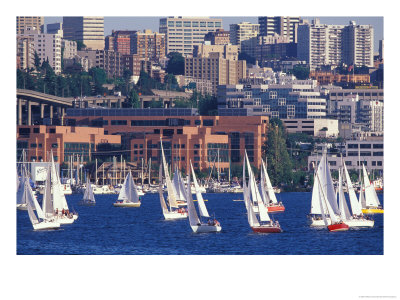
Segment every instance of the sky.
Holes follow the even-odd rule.
[[[112,30],[139,30],[150,29],[154,31],[158,31],[160,17],[118,17],[114,16],[112,17],[105,17],[104,21],[105,23],[105,35],[110,35]],[[350,17],[341,16],[339,17],[318,17],[321,24],[338,25],[345,25],[349,24],[349,21],[354,21],[358,24],[363,25],[372,25],[374,29],[374,52],[378,52],[379,40],[383,40],[383,17],[356,17],[348,16]],[[223,27],[225,30],[229,30],[229,25],[242,22],[258,23],[258,17],[249,16],[241,17],[234,16],[230,17],[223,16],[225,17],[220,17],[223,21]],[[49,17],[45,17],[45,25],[51,23],[62,22],[62,17]],[[311,20],[316,17],[301,17],[305,19]]]

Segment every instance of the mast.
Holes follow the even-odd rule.
[[[219,152],[219,148],[217,148],[217,157],[218,157],[217,161],[218,159],[217,164],[217,174],[218,182],[220,182],[220,163]]]
[[[97,168],[98,170],[97,161],[97,157],[95,160],[96,167],[95,170],[95,184],[96,186],[98,184],[97,179],[98,181],[97,174]]]
[[[144,169],[144,165],[143,156],[141,159],[141,182],[142,188],[144,183],[144,177],[143,179],[144,175],[144,172],[143,167]]]
[[[148,181],[149,187],[150,189],[151,177],[151,156],[148,163]]]

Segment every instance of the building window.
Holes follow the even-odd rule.
[[[275,91],[270,91],[269,94],[269,99],[277,99],[277,92]]]
[[[278,101],[278,106],[285,106],[286,104],[286,98],[279,98]]]
[[[201,120],[195,120],[194,124],[197,125],[201,125]]]
[[[376,166],[376,161],[372,161],[372,166]]]
[[[383,152],[373,152],[373,156],[383,156]]]
[[[39,131],[40,133],[39,128],[33,128],[33,133],[39,133]]]
[[[360,148],[363,149],[371,149],[371,144],[360,144]]]
[[[351,166],[352,164],[352,162],[350,161],[345,161],[346,166]]]
[[[352,149],[358,149],[358,144],[349,144],[348,143],[347,148]]]
[[[58,148],[58,144],[57,143],[53,143],[55,144],[52,144],[52,148]]]
[[[373,144],[373,149],[383,149],[383,144]]]
[[[382,166],[382,161],[377,161],[377,166]]]
[[[203,120],[203,126],[213,126],[214,125],[214,121],[212,120]]]
[[[32,148],[37,148],[37,144],[35,143],[31,143],[30,146]]]

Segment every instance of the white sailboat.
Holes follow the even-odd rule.
[[[384,211],[381,205],[379,200],[374,186],[370,181],[366,170],[364,164],[363,165],[363,185],[360,189],[360,198],[364,191],[364,196],[365,202],[362,202],[362,212],[365,214],[384,213]]]
[[[85,191],[84,195],[82,199],[79,203],[80,205],[91,206],[95,205],[95,200],[92,187],[90,182],[89,178],[87,178]]]
[[[25,184],[25,180],[27,177],[26,170],[24,166],[21,168],[22,172],[21,177],[18,176],[18,169],[17,172],[17,189],[16,193],[17,197],[17,203],[16,205],[17,209],[22,210],[27,210],[27,205],[25,201],[24,194],[25,189],[24,184]]]
[[[183,191],[182,188],[180,186],[180,182],[184,180],[183,179],[177,167],[176,166],[175,171],[173,177],[173,187],[175,195],[177,195],[176,201],[177,201],[178,206],[187,206],[185,194],[186,193],[185,188]]]
[[[255,178],[248,159],[247,152],[245,152],[245,161],[243,161],[243,192],[245,205],[247,210],[248,220],[250,226],[254,232],[261,233],[278,233],[283,232],[281,228],[278,221],[273,221],[269,218],[267,207],[265,206],[256,183]],[[245,165],[247,164],[247,168],[249,177],[248,183],[246,183]],[[254,209],[255,203],[258,207],[258,214],[257,216]]]
[[[160,202],[163,214],[166,220],[187,218],[187,211],[183,208],[179,208],[177,201],[177,195],[176,195],[170,178],[167,164],[165,158],[163,147],[161,140],[162,161],[162,165],[160,165],[159,174],[159,194]],[[165,181],[167,189],[167,195],[168,207],[165,201],[163,191],[163,177],[162,174],[164,169]]]
[[[53,155],[51,151],[51,159],[50,168],[48,169],[42,206],[43,206],[43,211],[49,219],[52,215],[58,223],[63,224],[72,224],[78,217],[78,213],[70,213],[68,205],[64,194],[62,191],[62,187],[59,176],[56,171]]]
[[[120,207],[140,207],[141,203],[139,195],[131,173],[132,172],[129,172],[126,177],[122,187],[121,188],[118,198],[117,202],[113,203],[113,206]]]
[[[55,220],[54,216],[47,217],[37,201],[30,186],[28,177],[25,177],[25,181],[23,183],[24,190],[23,197],[27,207],[29,218],[33,226],[34,230],[41,230],[56,229],[60,228],[60,223]],[[36,210],[36,215],[34,211],[34,210]]]
[[[286,209],[282,203],[283,202],[278,202],[268,174],[267,171],[264,161],[262,160],[261,176],[261,180],[260,184],[261,188],[263,203],[267,206],[268,212],[282,212]]]
[[[219,232],[222,228],[217,220],[211,219],[208,213],[207,209],[203,200],[199,192],[200,198],[197,198],[198,202],[200,216],[206,218],[210,219],[206,222],[202,222],[199,217],[196,210],[193,200],[192,195],[190,181],[190,173],[187,177],[187,193],[186,191],[187,201],[188,213],[190,225],[194,233],[200,233]],[[195,176],[194,171],[191,165],[193,176]],[[184,185],[181,183],[182,187]]]
[[[331,220],[329,214],[328,208],[324,199],[323,198],[322,205],[320,205],[321,195],[320,190],[320,181],[322,184],[323,194],[324,194],[334,214],[338,217],[340,214],[337,202],[336,192],[335,192],[328,162],[326,155],[326,150],[325,148],[323,155],[315,173],[314,178],[314,183],[312,192],[311,209],[309,217],[311,221],[310,226],[315,227],[326,226],[323,217],[324,215],[329,226],[331,224]]]
[[[357,199],[346,165],[342,162],[342,166],[343,172],[339,173],[342,177],[344,172],[344,178],[346,182],[348,195],[349,195],[350,204],[352,213],[347,212],[345,207],[346,203],[344,196],[343,188],[342,184],[342,180],[343,179],[339,178],[339,208],[342,212],[342,208],[346,218],[344,222],[351,227],[374,227],[374,220],[369,219],[363,216],[361,207],[361,203]],[[360,197],[362,201],[361,197],[362,193],[361,192]]]

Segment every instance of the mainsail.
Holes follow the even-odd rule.
[[[201,193],[199,187],[196,177],[191,161],[190,160],[191,172],[192,170],[193,181],[195,188],[196,192],[196,196],[199,209],[199,212],[202,217],[210,217],[206,207]],[[189,183],[188,184],[189,186]]]
[[[171,180],[169,174],[168,169],[165,158],[164,150],[161,142],[162,157],[164,170],[165,177],[167,189],[168,197],[168,201],[170,208],[177,208],[179,207],[176,200],[176,196],[174,192]]]
[[[378,207],[380,204],[379,200],[376,193],[375,188],[371,183],[368,177],[367,171],[366,170],[364,164],[363,165],[363,173],[364,185],[365,195],[366,207]]]
[[[200,221],[195,208],[193,200],[191,191],[190,178],[190,173],[187,177],[187,191],[186,195],[187,199],[187,204],[188,212],[189,222],[191,226],[195,226],[200,224]]]
[[[347,188],[349,196],[352,213],[354,215],[361,215],[362,213],[361,209],[361,205],[359,201],[357,199],[357,195],[356,197],[355,191],[348,172],[345,164],[343,164],[343,167],[346,181],[347,185]]]

